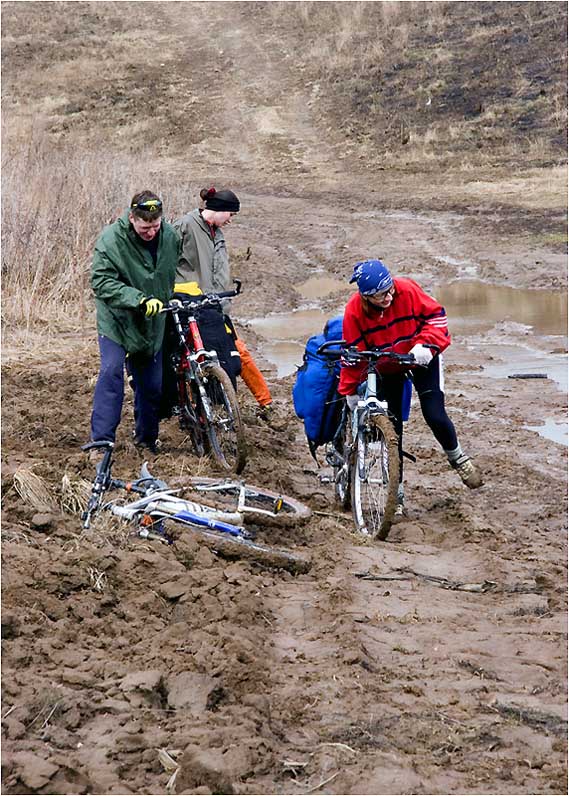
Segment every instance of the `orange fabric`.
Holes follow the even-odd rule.
[[[241,358],[241,376],[250,391],[253,395],[260,406],[264,406],[268,404],[272,403],[272,397],[266,382],[263,376],[248,350],[246,345],[242,339],[238,338],[234,341]]]

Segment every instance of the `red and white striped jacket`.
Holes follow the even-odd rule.
[[[376,348],[406,354],[417,344],[429,345],[434,354],[444,351],[451,343],[445,310],[437,301],[425,293],[414,280],[397,277],[394,281],[394,295],[391,305],[385,310],[377,309],[368,303],[364,306],[360,293],[355,293],[347,303],[343,323],[343,337],[349,345],[354,345],[361,350]],[[367,367],[365,362],[341,366],[339,392],[345,396],[355,393],[358,385],[364,380]],[[386,360],[378,365],[378,371],[382,373],[394,373],[402,371],[401,367]]]

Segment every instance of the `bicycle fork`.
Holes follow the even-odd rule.
[[[356,409],[352,414],[352,437],[356,452],[356,460],[355,465],[358,469],[358,476],[361,482],[367,481],[366,468],[366,445],[365,434],[369,431],[368,422],[371,416],[379,414],[388,416],[388,405],[386,401],[379,400],[377,396],[377,375],[374,369],[368,371],[366,387],[363,398],[359,401]],[[382,463],[382,470],[385,470],[385,463]],[[382,478],[386,479],[385,471]]]

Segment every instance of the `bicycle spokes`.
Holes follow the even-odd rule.
[[[396,437],[389,420],[386,416],[376,415],[370,418],[370,422],[358,431],[356,460],[352,474],[353,509],[356,525],[363,534],[381,538],[386,538],[392,521],[395,508],[397,488],[398,454]]]

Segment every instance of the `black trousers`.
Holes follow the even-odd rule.
[[[427,368],[417,367],[412,370],[412,378],[414,387],[419,399],[423,416],[437,441],[445,451],[454,450],[458,444],[455,428],[445,409],[443,361],[440,356],[435,356]],[[403,434],[402,407],[403,387],[405,379],[405,374],[389,374],[381,376],[381,383],[379,391],[379,397],[387,402],[399,440],[400,464],[400,482],[403,477],[403,449],[402,438]]]

